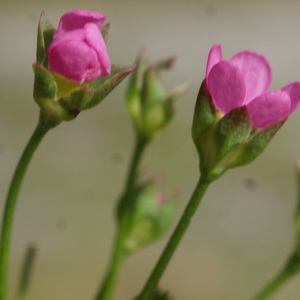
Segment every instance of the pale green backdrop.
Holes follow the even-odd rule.
[[[250,49],[264,54],[270,61],[273,71],[272,89],[277,89],[293,81],[300,80],[300,60],[299,19],[300,1],[295,0],[249,1],[143,0],[138,1],[128,0],[42,1],[0,0],[0,205],[1,211],[9,182],[18,159],[37,121],[39,111],[32,98],[33,73],[31,67],[35,59],[36,26],[42,9],[55,26],[63,13],[73,8],[103,11],[111,25],[108,46],[112,62],[124,65],[132,64],[140,47],[144,46],[151,61],[174,54],[178,60],[174,69],[162,77],[168,89],[187,81],[191,82],[191,90],[176,103],[177,114],[166,133],[149,147],[143,161],[143,170],[161,178],[161,188],[167,193],[178,189],[182,192],[177,219],[193,189],[198,177],[198,160],[190,135],[194,103],[199,86],[204,76],[207,53],[213,44],[222,43],[225,59],[241,50]],[[30,293],[31,300],[87,300],[92,298],[105,271],[113,233],[113,207],[123,185],[133,140],[131,124],[125,110],[123,95],[125,87],[124,83],[98,107],[80,114],[75,121],[61,125],[50,132],[36,153],[23,185],[17,207],[13,232],[9,281],[10,299],[14,299],[18,276],[24,252],[29,243],[37,244],[38,251]],[[293,246],[293,220],[296,197],[294,158],[300,152],[299,109],[289,119],[260,158],[250,165],[230,171],[211,186],[184,239],[161,280],[161,287],[171,290],[177,300],[249,300],[283,265]],[[167,240],[167,236],[158,243],[129,258],[123,266],[115,300],[131,300],[139,291]],[[300,300],[300,276],[296,276],[272,299],[277,300]]]

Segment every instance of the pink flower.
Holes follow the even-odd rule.
[[[236,54],[228,61],[222,60],[222,51],[220,45],[214,45],[211,49],[209,53],[206,70],[206,83],[216,109],[222,113],[226,114],[233,109],[245,105],[248,110],[253,128],[265,128],[273,124],[285,119],[296,109],[300,102],[300,82],[294,82],[279,90],[268,91],[271,81],[271,69],[269,64],[265,57],[254,52],[248,51],[243,51]]]
[[[65,14],[61,17],[57,31],[55,32],[53,40],[48,49],[49,69],[63,76],[72,81],[79,83],[87,82],[110,74],[110,62],[105,43],[100,30],[105,20],[105,15],[100,13],[82,10],[72,10]]]

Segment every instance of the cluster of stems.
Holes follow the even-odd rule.
[[[130,165],[124,190],[119,202],[118,207],[122,212],[118,218],[117,227],[111,259],[106,276],[94,300],[110,300],[113,296],[119,271],[126,254],[124,246],[124,240],[126,236],[131,215],[130,212],[130,205],[137,182],[138,170],[141,159],[148,142],[141,138],[137,138]],[[22,155],[12,179],[5,205],[2,221],[0,248],[0,300],[6,300],[7,288],[7,279],[9,255],[9,249],[14,213],[19,192],[25,173],[32,157],[39,144],[50,128],[39,122]],[[160,279],[177,247],[188,227],[196,210],[208,187],[212,181],[202,174],[190,199],[175,229],[142,290],[135,300],[154,300],[153,293]],[[286,265],[282,270],[253,300],[260,300],[269,299],[286,281],[300,270],[300,257],[297,248],[291,256]],[[18,300],[26,300],[30,275],[32,267],[32,263],[35,251],[30,247],[25,260],[18,295]]]

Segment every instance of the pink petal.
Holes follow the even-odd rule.
[[[94,49],[98,57],[99,63],[100,61],[101,75],[99,76],[103,77],[106,76],[110,74],[111,68],[110,59],[107,50],[105,42],[99,30],[95,24],[90,23],[85,25],[84,30],[85,28],[86,38],[86,42],[90,47]]]
[[[209,73],[211,70],[213,66],[222,61],[222,52],[221,45],[219,44],[215,44],[210,50],[208,57],[206,68],[206,78],[207,78]]]
[[[224,114],[225,114],[232,110],[232,109],[243,105],[246,88],[244,79],[242,74],[238,68],[234,66],[230,63],[226,61],[222,61],[217,64],[213,67],[209,73],[207,80],[208,89],[212,97],[212,99],[217,109]]]
[[[295,82],[288,85],[281,89],[283,91],[284,91],[289,94],[291,101],[290,114],[297,108],[300,103],[300,82]]]
[[[101,72],[100,65],[98,58],[97,53],[81,40],[64,38],[57,40],[53,46],[48,48],[48,52],[49,62],[49,69],[54,72],[58,73],[63,76],[69,79],[79,83],[92,80],[100,76]]]
[[[244,51],[236,54],[230,60],[231,63],[240,69],[244,77],[246,85],[246,93],[244,101],[244,104],[248,104],[251,100],[264,93],[267,91],[271,82],[271,68],[268,62],[265,57],[261,55],[254,52],[248,51]]]
[[[70,31],[76,29],[81,29],[85,26],[84,25],[88,23],[92,23],[96,24],[99,29],[101,28],[105,20],[105,15],[101,13],[84,10],[71,10],[65,14],[61,17],[57,31],[58,34],[62,32],[65,32]]]
[[[281,90],[276,90],[264,94],[259,96],[249,103],[247,106],[251,121],[254,128],[265,128],[274,124],[288,117],[290,110],[291,103],[289,95],[285,92]]]

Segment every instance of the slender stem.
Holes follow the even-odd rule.
[[[32,268],[36,253],[36,247],[32,245],[28,247],[24,261],[21,275],[20,280],[20,282],[17,299],[19,300],[23,300],[27,299],[28,294],[28,290],[32,273]]]
[[[127,177],[127,180],[124,191],[119,203],[118,208],[118,230],[116,234],[113,250],[108,270],[104,281],[95,299],[98,300],[108,300],[112,298],[120,267],[124,257],[124,242],[126,235],[128,227],[128,222],[130,218],[130,201],[131,201],[136,183],[138,166],[140,162],[142,155],[146,145],[145,140],[137,139],[134,152],[133,153]]]
[[[137,177],[137,172],[140,161],[144,150],[147,144],[147,142],[141,138],[137,137],[133,154],[132,155],[130,165],[127,176],[127,179],[124,192],[120,200],[118,208],[118,212],[119,216],[126,214],[126,212],[130,212],[129,206],[128,204],[130,203],[135,186]]]
[[[273,295],[283,284],[293,276],[300,271],[300,259],[298,254],[296,250],[286,265],[261,291],[252,299],[255,300],[264,300],[269,299],[269,297]]]
[[[161,256],[151,274],[141,293],[137,298],[139,300],[149,300],[160,278],[167,266],[178,245],[187,229],[194,214],[204,194],[210,183],[210,182],[201,177],[182,216],[173,233]]]
[[[100,289],[98,294],[95,299],[100,300],[111,299],[112,295],[113,295],[114,289],[121,264],[123,260],[123,255],[124,255],[122,242],[123,244],[122,231],[124,230],[120,226],[119,230],[116,235],[114,244],[113,251],[110,261],[109,267],[105,278]]]
[[[12,179],[11,183],[6,200],[2,221],[1,235],[0,246],[0,300],[5,300],[6,298],[7,281],[8,265],[9,253],[10,239],[15,208],[20,188],[26,171],[30,161],[37,147],[48,130],[50,130],[45,127],[40,125],[39,123],[32,135],[20,159]]]

